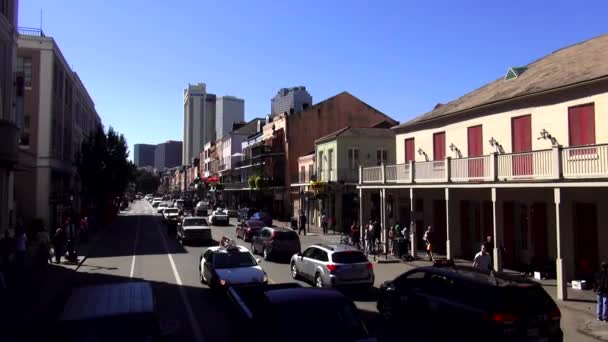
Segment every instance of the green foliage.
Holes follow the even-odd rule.
[[[134,180],[137,192],[141,192],[145,194],[152,193],[156,192],[160,184],[160,177],[144,169],[135,170],[135,180]]]
[[[252,189],[254,189],[256,186],[256,176],[250,176],[248,179],[249,188]]]
[[[255,187],[258,189],[260,189],[264,187],[264,181],[262,177],[258,176],[255,179]]]

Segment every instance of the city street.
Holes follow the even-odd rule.
[[[186,341],[226,341],[231,340],[230,332],[237,328],[232,324],[228,308],[232,305],[224,296],[213,293],[204,285],[199,282],[198,263],[200,255],[207,246],[180,246],[173,238],[168,238],[160,217],[146,201],[135,201],[111,229],[103,233],[102,237],[78,271],[76,286],[127,281],[144,280],[152,283],[161,322],[164,327],[177,329],[177,339]],[[376,311],[374,294],[346,293],[354,300],[371,332],[378,336],[380,341],[391,340],[385,336],[385,329]],[[271,283],[293,282],[287,261],[280,262],[261,261]],[[374,264],[377,287],[383,280],[391,279],[408,269],[408,265],[398,264]],[[577,334],[575,330],[574,318],[564,314],[562,325],[568,341],[570,336],[580,341],[587,341],[587,337]],[[218,242],[223,235],[235,239],[235,222],[231,221],[231,226],[212,227],[213,239]],[[309,234],[301,237],[302,249],[312,244],[340,238],[337,236],[321,236]],[[416,328],[405,324],[397,328],[411,339],[412,332],[418,332]],[[294,318],[294,323],[305,324],[305,317]],[[299,282],[305,286],[312,286],[307,283]],[[242,240],[237,240],[238,244],[243,244]],[[569,329],[565,324],[571,325]]]

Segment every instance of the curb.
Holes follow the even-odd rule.
[[[392,264],[401,263],[401,260],[397,259],[391,259],[387,260],[383,259],[376,259],[376,263],[381,264]]]
[[[599,336],[592,333],[592,330],[588,328],[588,326],[596,321],[588,320],[582,324],[577,327],[576,331],[584,335],[597,340],[600,341],[608,342],[608,336],[606,337]]]

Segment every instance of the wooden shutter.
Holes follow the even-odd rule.
[[[527,152],[532,149],[531,138],[531,115],[526,115],[512,118],[512,149],[513,153],[523,152]],[[533,158],[532,154],[521,154],[513,156],[512,163],[513,175],[533,175]]]
[[[405,139],[405,161],[406,163],[410,161],[415,161],[415,142],[414,138],[408,138],[410,139]]]
[[[433,136],[433,159],[436,161],[444,160],[445,158],[445,152],[446,148],[445,143],[445,132],[441,132],[439,133],[435,133]]]
[[[483,155],[483,147],[482,124],[477,126],[468,127],[467,131],[467,135],[468,157],[478,157]],[[468,161],[469,177],[483,177],[484,167],[484,159],[473,159]]]
[[[570,146],[574,146],[591,145],[596,143],[595,138],[595,126],[594,103],[568,108],[569,143]]]

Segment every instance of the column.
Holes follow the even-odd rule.
[[[451,226],[450,224],[452,215],[451,214],[451,205],[449,200],[450,190],[449,188],[445,188],[445,195],[446,217],[446,255],[447,259],[452,259],[453,255],[452,256],[451,234]]]
[[[359,218],[360,236],[360,240],[362,244],[364,240],[364,228],[365,224],[364,217],[364,196],[363,189],[359,187]]]
[[[555,213],[556,214],[555,223],[556,230],[557,248],[556,250],[557,254],[556,263],[557,285],[557,295],[558,299],[563,300],[567,299],[567,287],[565,271],[565,261],[563,257],[562,253],[564,253],[564,244],[562,238],[561,224],[562,222],[562,214],[560,209],[561,201],[561,188],[555,188],[554,191]]]
[[[416,250],[416,228],[415,224],[416,220],[416,213],[414,193],[414,189],[410,187],[409,192],[410,190],[410,224],[411,238],[410,242],[411,244],[410,248],[411,254],[414,259],[416,259],[417,255]]]
[[[386,232],[387,223],[386,202],[386,188],[385,190],[384,188],[380,190],[380,208],[381,212],[380,216],[381,222],[381,242],[384,249],[386,246],[386,237],[387,239]]]
[[[497,188],[491,188],[492,211],[493,213],[493,232],[494,248],[492,252],[493,254],[493,269],[499,272],[503,270],[502,253],[503,239],[502,224],[501,220],[503,215],[498,215],[502,212],[502,208],[497,207]]]

